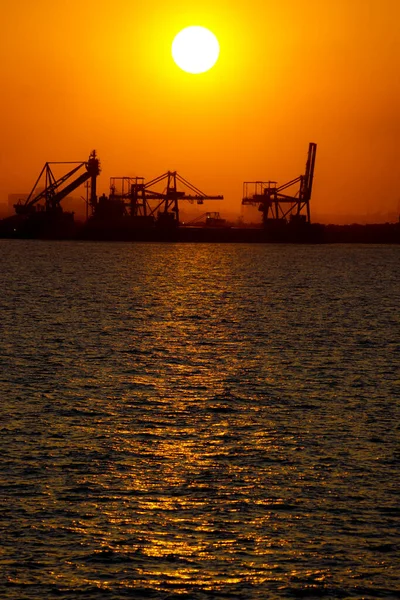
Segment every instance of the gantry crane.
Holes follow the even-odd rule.
[[[147,182],[141,177],[113,177],[110,181],[110,200],[117,202],[124,201],[128,216],[135,220],[170,227],[179,225],[179,199],[202,205],[205,200],[223,200],[223,195],[207,195],[181,176],[175,171],[167,171],[167,172]],[[158,188],[162,182],[167,182],[162,192]],[[186,189],[178,191],[178,183]]]
[[[283,185],[277,186],[277,183],[273,181],[266,181],[244,182],[242,204],[245,205],[258,205],[259,210],[263,213],[263,222],[264,226],[272,222],[277,222],[302,221],[310,224],[310,203],[314,173],[317,144],[310,142],[306,165],[305,174],[291,180]],[[299,183],[298,191],[293,195],[289,195],[283,192]]]
[[[19,201],[14,207],[17,215],[24,215],[29,216],[36,212],[44,212],[48,214],[58,214],[62,213],[61,200],[82,184],[90,179],[90,188],[91,190],[89,203],[95,208],[97,202],[96,189],[96,179],[100,171],[100,165],[95,150],[90,155],[88,161],[78,162],[46,162],[39,175],[28,197],[25,202]],[[71,170],[64,175],[56,179],[52,170],[52,165],[75,165]],[[75,175],[76,179],[72,179]],[[44,204],[40,203],[44,200]]]

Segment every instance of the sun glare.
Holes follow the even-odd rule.
[[[172,55],[175,62],[182,70],[190,73],[197,74],[205,72],[212,68],[218,59],[220,49],[218,41],[215,35],[209,30],[203,27],[197,26],[192,26],[184,29],[177,34],[172,43]]]

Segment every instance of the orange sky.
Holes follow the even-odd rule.
[[[98,191],[108,193],[109,176],[144,176],[147,180],[173,169],[207,193],[224,194],[226,200],[218,206],[221,213],[240,210],[243,180],[275,180],[282,183],[303,173],[309,141],[318,143],[314,193],[311,203],[311,217],[398,212],[400,197],[400,37],[399,32],[400,3],[396,0],[234,0],[206,0],[202,2],[123,0],[88,2],[72,0],[65,4],[48,0],[15,0],[3,8],[4,29],[0,38],[1,97],[0,202],[6,202],[8,193],[29,191],[46,160],[85,160],[92,149],[97,149],[102,165]],[[210,72],[195,76],[179,70],[172,61],[170,47],[174,34],[187,25],[202,25],[210,28],[220,40],[221,54],[217,64]]]

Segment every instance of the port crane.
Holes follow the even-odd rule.
[[[90,197],[89,202],[93,208],[97,204],[96,187],[96,179],[100,172],[100,164],[95,149],[90,155],[87,161],[77,162],[46,162],[39,175],[28,197],[24,203],[20,200],[14,207],[17,215],[31,215],[36,212],[43,212],[54,215],[62,213],[61,200],[70,194],[71,192],[90,179]],[[52,168],[53,165],[74,165],[67,173],[58,178],[55,177]]]
[[[243,192],[242,205],[258,205],[258,209],[263,213],[263,223],[265,227],[270,223],[285,222],[303,222],[310,223],[310,202],[313,182],[317,144],[310,142],[305,170],[305,174],[297,177],[280,186],[274,181],[262,181],[244,182],[243,187]],[[287,190],[298,184],[298,190],[292,195],[288,194]]]
[[[223,195],[207,195],[175,171],[167,171],[167,172],[147,182],[141,177],[112,177],[110,181],[110,199],[119,202],[124,201],[128,216],[135,220],[149,223],[154,222],[161,226],[179,226],[179,201],[185,200],[191,203],[203,204],[204,200],[223,200]],[[164,183],[163,191],[159,191],[160,184]],[[184,188],[179,190],[178,184]]]

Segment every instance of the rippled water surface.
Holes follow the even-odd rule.
[[[109,244],[1,240],[0,469],[0,597],[14,600],[59,598],[116,599],[132,598],[169,599],[366,598],[400,598],[399,518],[400,497],[399,397],[400,393],[399,246],[336,246]]]

